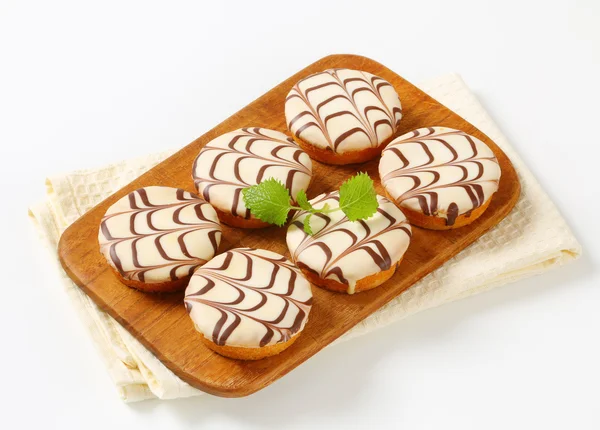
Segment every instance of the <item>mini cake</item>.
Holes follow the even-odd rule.
[[[286,258],[273,252],[259,249],[240,248],[230,250],[217,256],[210,262],[196,270],[186,290],[184,302],[187,310],[196,328],[202,335],[202,342],[212,350],[227,357],[246,360],[255,360],[280,353],[295,341],[306,324],[312,303],[311,286],[298,269]]]
[[[408,247],[412,235],[411,228],[402,212],[384,196],[377,196],[379,206],[376,213],[370,218],[353,222],[348,219],[342,211],[334,211],[328,214],[318,213],[312,214],[310,221],[313,235],[308,235],[303,229],[303,221],[309,212],[301,211],[296,214],[287,230],[287,244],[293,261],[302,271],[311,283],[329,290],[351,294],[377,287],[390,278]],[[310,201],[314,208],[321,209],[327,204],[330,209],[339,208],[339,192],[333,192],[321,195]]]
[[[381,181],[388,194],[405,213],[411,224],[429,229],[442,230],[456,228],[469,224],[478,218],[488,206],[493,195],[498,189],[501,172],[497,159],[491,149],[482,141],[461,131],[443,127],[428,127],[410,132],[392,141],[383,152],[379,167]]]
[[[197,196],[181,189],[158,186],[152,186],[139,189],[120,199],[108,209],[100,224],[99,237],[100,251],[124,284],[146,292],[169,292],[183,289],[195,269],[210,260],[216,254],[221,238],[221,229],[216,212],[210,205]]]
[[[244,128],[224,134],[208,143],[201,151],[193,165],[193,177],[198,193],[214,206],[221,221],[234,227],[251,228],[259,228],[269,226],[269,224],[255,218],[245,206],[242,194],[243,189],[257,184],[266,179],[275,178],[284,184],[294,200],[299,191],[308,189],[312,174],[312,164],[309,157],[293,140],[282,133],[262,128]]]
[[[375,158],[394,134],[402,117],[401,103],[398,95],[390,83],[379,77],[366,72],[347,69],[331,69],[310,76],[299,81],[288,94],[285,104],[285,114],[288,127],[297,142],[312,158],[330,164],[344,164],[359,163]]]

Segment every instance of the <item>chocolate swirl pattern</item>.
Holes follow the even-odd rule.
[[[244,204],[241,191],[245,188],[259,183],[268,178],[278,179],[284,184],[294,198],[300,190],[307,190],[312,174],[312,164],[309,157],[293,140],[282,133],[262,128],[244,128],[225,134],[208,143],[201,151],[193,165],[193,179],[200,195],[218,209],[227,213],[248,219],[253,217]]]
[[[246,248],[232,249],[219,255],[195,272],[187,288],[184,301],[186,308],[196,327],[204,336],[220,346],[227,345],[254,348],[288,341],[304,328],[312,303],[312,294],[310,284],[293,264],[283,256],[270,251]]]
[[[335,211],[328,214],[314,214],[310,220],[314,235],[307,235],[303,230],[303,221],[308,212],[301,211],[294,217],[287,233],[287,243],[292,259],[296,265],[313,272],[323,279],[332,279],[348,286],[347,293],[354,294],[357,281],[374,274],[389,269],[401,259],[409,245],[412,234],[411,228],[404,215],[393,203],[383,196],[378,196],[379,207],[375,215],[368,219],[352,222],[340,211]],[[316,208],[322,208],[326,203],[331,208],[339,207],[339,192],[331,192],[312,199],[311,204]]]
[[[192,274],[193,270],[204,264],[213,257],[217,250],[221,239],[221,228],[215,211],[210,205],[195,195],[181,189],[158,186],[153,186],[136,190],[119,200],[109,208],[100,224],[99,236],[100,250],[111,266],[118,271],[123,278],[148,283],[157,283],[177,280]]]
[[[347,69],[331,69],[310,76],[298,82],[286,97],[285,112],[288,128],[296,137],[317,147],[331,150],[336,153],[341,153],[379,147],[395,133],[402,116],[401,102],[396,92],[390,83],[381,78],[366,72]]]
[[[447,226],[452,226],[458,216],[469,212],[481,206],[497,191],[501,174],[498,162],[490,148],[482,141],[461,131],[443,127],[430,127],[416,130],[406,134],[392,141],[383,151],[379,167],[379,173],[383,184],[389,194],[401,207],[430,216],[445,217]]]

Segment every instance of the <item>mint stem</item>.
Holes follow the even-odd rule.
[[[327,214],[335,212],[341,210],[341,208],[328,208],[328,204],[326,209],[326,207],[320,209],[316,208],[308,209],[303,209],[299,207],[295,206],[290,206],[290,210],[301,210],[314,214],[318,213]]]

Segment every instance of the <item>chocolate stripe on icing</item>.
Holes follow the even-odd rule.
[[[246,248],[238,248],[221,254],[195,272],[186,290],[185,301],[186,308],[199,331],[218,345],[229,345],[247,347],[259,347],[287,341],[303,328],[312,304],[312,296],[310,284],[293,264],[281,255],[269,251]]]
[[[298,82],[292,89],[286,98],[285,111],[288,127],[295,136],[318,147],[341,153],[380,146],[395,133],[402,116],[401,104],[398,96],[391,84],[381,78],[366,72],[347,69],[332,69],[309,76]]]
[[[340,211],[335,211],[328,214],[314,214],[311,219],[313,235],[307,235],[303,230],[303,221],[308,213],[304,211],[297,212],[287,232],[287,243],[293,260],[297,265],[314,273],[322,279],[331,279],[348,285],[348,293],[354,293],[356,282],[370,275],[389,269],[401,259],[409,244],[412,233],[404,215],[394,204],[384,197],[378,195],[379,207],[376,214],[369,219],[352,222]],[[310,203],[317,208],[322,208],[326,203],[332,208],[339,207],[339,195],[336,191],[313,198]]]
[[[427,216],[445,217],[447,226],[453,226],[457,217],[481,206],[497,191],[501,173],[498,162],[490,148],[483,142],[461,131],[442,127],[431,127],[415,130],[394,140],[384,149],[379,167],[379,171],[382,182],[387,191],[401,207],[420,212]]]
[[[293,198],[301,190],[307,190],[312,174],[312,164],[310,158],[293,140],[282,133],[262,128],[244,128],[223,135],[208,143],[201,151],[193,165],[193,179],[199,193],[214,206],[224,212],[246,218],[252,218],[244,203],[241,192],[244,188],[255,185],[268,178],[278,179],[287,187]]]
[[[193,270],[212,258],[218,249],[221,236],[221,229],[214,209],[199,197],[180,189],[165,187],[147,187],[135,191],[122,198],[109,208],[101,222],[99,234],[100,250],[107,260],[125,279],[153,283],[172,281],[188,276]]]

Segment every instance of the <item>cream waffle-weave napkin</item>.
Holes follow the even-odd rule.
[[[557,267],[578,257],[581,252],[581,247],[554,205],[478,101],[458,75],[448,75],[422,83],[419,87],[478,127],[500,146],[513,162],[522,183],[522,195],[516,207],[506,219],[457,256],[426,277],[340,338],[339,342],[361,335],[420,311],[465,297]],[[77,287],[73,284],[60,267],[56,252],[58,240],[62,231],[84,213],[105,198],[171,154],[169,151],[119,163],[99,169],[80,171],[48,178],[46,182],[48,199],[31,207],[29,213],[56,263],[58,275],[103,359],[114,383],[123,399],[130,402],[152,398],[169,399],[203,394],[180,380],[113,319],[102,311]]]

